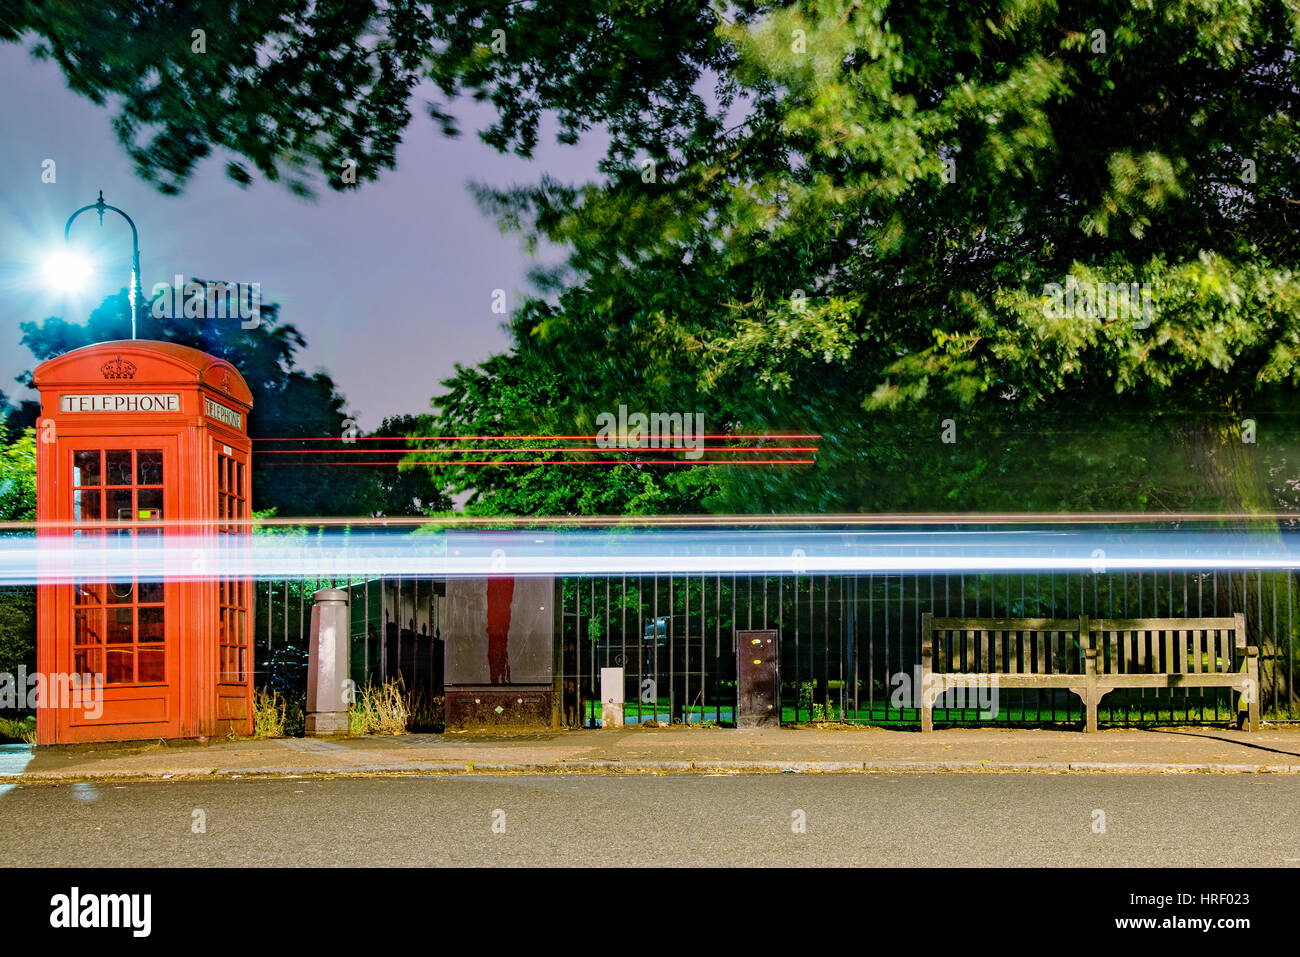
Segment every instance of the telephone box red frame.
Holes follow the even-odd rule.
[[[43,410],[38,426],[37,485],[38,541],[66,543],[73,536],[146,535],[179,536],[220,549],[241,548],[249,532],[251,444],[246,431],[253,395],[232,364],[196,349],[172,343],[121,339],[80,348],[41,364],[33,374]],[[179,575],[162,581],[43,583],[37,587],[38,666],[47,690],[57,687],[57,676],[92,672],[104,680],[98,707],[60,707],[53,694],[37,708],[37,745],[133,739],[188,738],[252,733],[253,580],[226,575],[218,564],[214,574]]]

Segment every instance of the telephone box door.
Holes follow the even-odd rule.
[[[175,436],[133,436],[60,440],[57,487],[61,491],[59,520],[71,523],[71,534],[90,549],[84,553],[93,563],[79,567],[74,584],[62,586],[70,597],[57,605],[63,610],[57,627],[64,632],[57,644],[57,671],[63,674],[93,675],[102,688],[97,703],[88,708],[84,693],[79,706],[67,707],[55,700],[60,741],[93,740],[104,737],[102,726],[129,726],[143,736],[175,737],[181,733],[182,710],[180,673],[184,628],[177,581],[155,574],[129,574],[110,580],[94,574],[93,556],[95,547],[137,550],[161,544],[165,522],[177,516],[178,444]]]

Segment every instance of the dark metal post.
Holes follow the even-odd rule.
[[[139,307],[143,302],[143,297],[140,276],[140,254],[137,229],[132,219],[121,209],[105,203],[100,189],[96,203],[81,207],[70,216],[65,226],[65,242],[68,241],[73,223],[81,213],[92,210],[97,213],[102,227],[104,213],[108,211],[116,212],[123,217],[131,228],[132,238],[132,274],[129,295],[131,318],[131,340],[137,338],[137,319]]]

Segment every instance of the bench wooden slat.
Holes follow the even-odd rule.
[[[1114,629],[1129,630],[1160,628],[1177,628],[1186,629],[1205,628],[1235,628],[1235,619],[1230,617],[1220,618],[1180,618],[1176,619],[1160,618],[1112,619],[1092,619],[1092,630],[1110,630]]]
[[[1011,630],[1016,629],[1037,631],[1062,630],[1077,632],[1079,625],[1078,618],[1058,619],[1036,618],[1018,619],[948,618],[932,618],[931,627],[936,630],[945,628],[962,629],[994,629]]]
[[[1141,674],[1115,676],[1113,680],[1108,678],[1106,683],[1116,688],[1176,688],[1231,687],[1239,691],[1246,683],[1249,677],[1243,674],[1230,673],[1217,675],[1211,674],[1194,675],[1190,674],[1177,675]]]

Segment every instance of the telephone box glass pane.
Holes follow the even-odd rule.
[[[165,667],[164,650],[160,648],[141,648],[138,654],[137,665],[138,669],[137,682],[161,682],[165,680]]]
[[[112,609],[109,613],[108,644],[131,644],[134,639],[133,617],[134,613],[133,609],[129,607]]]
[[[130,582],[113,582],[108,585],[107,592],[107,603],[111,605],[126,604],[132,603],[134,599],[134,585]]]
[[[73,517],[74,521],[98,522],[102,519],[101,505],[102,497],[102,492],[96,489],[78,490],[74,492],[73,511]]]
[[[162,603],[163,599],[163,586],[161,582],[146,582],[142,581],[137,583],[138,602],[143,603]]]
[[[102,669],[102,650],[95,648],[85,648],[74,650],[74,672],[81,674],[89,673],[94,674],[100,673]]]
[[[159,521],[163,519],[163,489],[143,489],[137,492],[137,520],[142,521]]]
[[[109,647],[106,651],[106,673],[105,680],[106,684],[118,684],[129,683],[134,680],[134,654],[131,648],[116,649]]]
[[[101,484],[101,452],[97,450],[78,450],[73,453],[74,457],[73,466],[73,486],[97,486]]]
[[[164,609],[160,607],[142,607],[138,610],[139,628],[139,642],[161,642],[164,638]]]
[[[103,611],[99,608],[78,608],[75,613],[74,645],[88,645],[101,644],[103,640]]]
[[[163,485],[163,479],[162,450],[138,450],[137,454],[137,485]]]
[[[106,474],[104,484],[112,486],[132,486],[132,473],[131,451],[127,450],[106,450]]]
[[[128,488],[111,490],[108,494],[109,500],[109,512],[110,520],[122,522],[129,522],[133,520],[132,511],[132,491]]]

